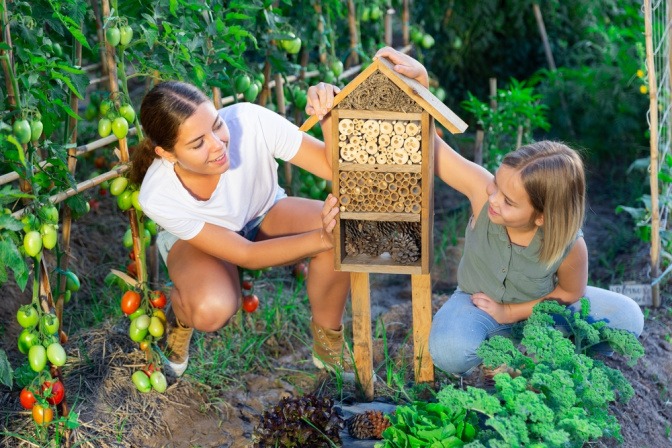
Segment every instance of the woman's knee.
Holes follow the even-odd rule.
[[[435,366],[448,373],[462,375],[481,362],[480,358],[476,354],[476,350],[481,343],[460,332],[443,330],[433,327],[430,333],[429,344],[429,351]]]
[[[240,306],[240,299],[228,296],[218,295],[214,295],[209,297],[202,297],[196,306],[192,307],[192,314],[191,318],[194,328],[200,331],[209,332],[214,332],[224,327],[238,310]]]

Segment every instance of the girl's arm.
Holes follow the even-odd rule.
[[[254,242],[249,241],[235,232],[222,227],[206,223],[201,231],[193,238],[187,241],[193,246],[206,253],[218,258],[247,269],[257,269],[288,264],[317,254],[333,248],[333,230],[336,224],[335,217],[339,211],[336,199],[330,194],[325,201],[321,214],[323,227],[315,230],[303,233]]]
[[[470,201],[473,213],[478,213],[487,199],[486,187],[493,177],[486,169],[466,159],[455,151],[437,135],[435,135],[435,171],[438,176],[451,187],[464,194]],[[376,52],[376,57],[384,57],[390,60],[394,65],[394,70],[401,74],[413,79],[428,88],[429,80],[426,69],[422,64],[413,58],[390,47],[386,47]]]
[[[584,239],[580,237],[575,242],[570,252],[560,265],[557,272],[558,283],[553,291],[546,296],[529,302],[512,304],[502,304],[494,301],[482,293],[476,293],[472,295],[472,301],[474,305],[488,313],[500,324],[513,323],[527,319],[532,313],[533,306],[544,300],[555,300],[565,305],[569,305],[577,301],[584,295],[587,284],[587,274],[588,261],[586,244]]]

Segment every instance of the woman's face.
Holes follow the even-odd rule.
[[[493,223],[500,224],[510,228],[515,228],[523,230],[530,228],[530,229],[543,224],[543,217],[535,211],[530,201],[530,199],[524,187],[519,171],[505,165],[502,165],[496,172],[492,182],[486,187],[486,191],[489,197],[489,203],[488,216]]]
[[[219,175],[227,171],[230,165],[229,154],[229,130],[210,101],[206,101],[197,107],[194,113],[180,126],[178,138],[172,153],[166,153],[170,162],[176,162],[176,167],[191,174],[208,175]]]

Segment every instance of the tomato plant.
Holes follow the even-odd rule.
[[[45,381],[42,385],[42,393],[45,398],[49,404],[53,405],[57,405],[61,403],[65,395],[65,388],[63,384],[59,379],[55,381]]]
[[[39,404],[35,404],[32,408],[32,415],[35,422],[39,425],[43,425],[48,423],[53,420],[53,410],[48,406],[44,407]]]
[[[34,394],[28,387],[24,387],[20,394],[20,403],[24,409],[32,409],[33,406],[37,401]]]
[[[245,311],[249,313],[251,313],[255,311],[258,307],[259,303],[259,301],[258,297],[254,294],[243,295],[243,302],[242,306]]]
[[[135,291],[131,290],[124,293],[121,300],[121,307],[122,311],[127,315],[134,313],[139,307],[141,303],[141,297],[139,293]]]
[[[158,290],[150,292],[150,302],[154,308],[162,308],[166,305],[167,301],[166,295],[161,291]]]

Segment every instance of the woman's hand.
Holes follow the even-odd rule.
[[[339,211],[337,204],[337,199],[331,194],[325,199],[321,215],[323,227],[321,233],[321,237],[323,244],[329,248],[333,248],[334,242],[333,230],[336,224],[336,217]]]
[[[426,68],[419,62],[413,58],[390,47],[385,47],[377,51],[375,58],[385,57],[395,64],[394,70],[401,74],[417,81],[425,87],[429,87],[429,78]]]
[[[311,115],[317,115],[319,120],[322,120],[327,114],[333,105],[334,96],[340,92],[340,88],[334,85],[322,82],[321,82],[316,85],[309,87],[307,94],[307,104],[305,110],[306,114]]]
[[[510,305],[498,303],[493,300],[484,293],[479,292],[472,294],[471,299],[473,304],[478,308],[484,311],[500,324],[508,324],[516,322],[511,320],[510,311]]]

